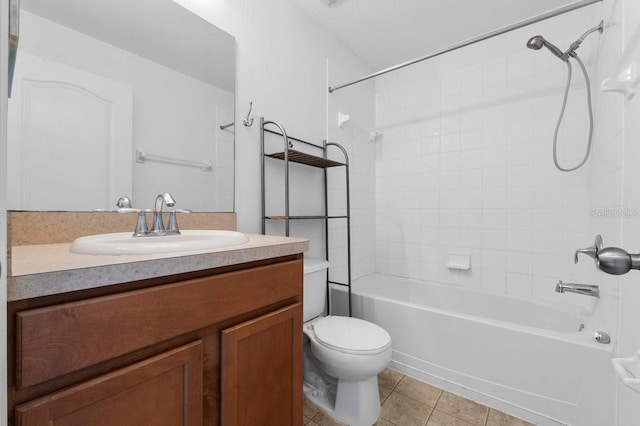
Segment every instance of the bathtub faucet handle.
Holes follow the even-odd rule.
[[[630,254],[625,250],[618,247],[609,247],[603,248],[601,235],[597,235],[594,246],[578,250],[575,253],[574,261],[577,263],[578,259],[578,254],[582,253],[594,258],[597,268],[606,273],[614,275],[621,275],[626,273],[633,269],[640,270],[640,253],[636,254]]]
[[[574,263],[578,263],[579,258],[578,257],[579,254],[584,254],[594,259],[597,265],[598,263],[598,255],[600,251],[601,251],[603,247],[603,243],[601,235],[597,234],[595,240],[594,245],[586,248],[576,250],[574,257]]]

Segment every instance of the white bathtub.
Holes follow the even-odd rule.
[[[611,346],[596,343],[588,326],[581,331],[584,321],[578,314],[526,300],[380,274],[374,274],[354,281],[353,286],[353,315],[381,325],[391,334],[393,343],[392,367],[445,389],[541,425],[569,424],[579,426],[600,426],[614,424],[614,379],[611,368]],[[344,306],[345,291],[334,292],[335,306]]]

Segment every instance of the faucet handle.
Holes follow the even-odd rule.
[[[169,227],[168,231],[171,233],[175,233],[180,234],[179,228],[177,222],[177,213],[191,213],[191,210],[185,209],[174,209],[176,210],[171,210],[169,213]]]
[[[597,234],[595,240],[594,245],[586,248],[576,250],[574,257],[574,263],[578,263],[578,254],[584,254],[594,259],[595,262],[598,263],[598,254],[603,248],[603,243],[601,235]]]
[[[136,236],[144,236],[148,234],[149,230],[147,224],[146,213],[153,211],[149,209],[139,210],[138,208],[138,215],[136,228],[133,235]]]

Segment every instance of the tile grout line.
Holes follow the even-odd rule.
[[[436,406],[442,395],[444,391],[442,389],[436,388],[440,390],[440,394],[437,399],[434,405],[432,406],[429,404],[415,398],[411,396],[403,394],[402,392],[398,391],[398,394],[411,400],[423,405],[429,406],[435,410]],[[385,398],[385,402],[391,394],[392,393],[395,392],[395,387],[393,387],[392,392]],[[427,384],[429,383],[423,382],[421,382]],[[398,383],[399,384],[400,380]]]
[[[397,381],[398,382],[394,384],[389,393],[385,398],[384,401],[381,401],[381,407],[383,403],[388,400],[391,395],[392,394],[393,394],[396,388],[399,384],[406,376],[407,375],[403,374],[402,375],[401,379]],[[395,426],[399,426],[387,419],[384,419],[381,414],[379,417],[390,423],[394,425]]]
[[[433,407],[423,426],[427,426],[435,410],[435,407]]]
[[[392,389],[392,393],[393,393],[400,383],[405,377],[408,377],[404,374],[403,374],[400,380],[398,380],[397,384],[396,382]]]
[[[436,410],[437,405],[440,400],[440,399],[442,396],[444,391],[441,388],[440,390],[440,394],[437,399],[430,413],[424,426],[427,426],[431,418]]]

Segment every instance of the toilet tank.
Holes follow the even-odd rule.
[[[303,301],[303,319],[305,322],[323,314],[325,310],[326,294],[326,275],[329,264],[325,259],[309,258],[304,257]]]

